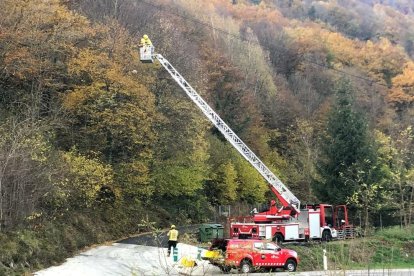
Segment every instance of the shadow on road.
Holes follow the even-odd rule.
[[[168,242],[168,238],[167,236],[168,230],[160,230],[160,232],[152,232],[140,234],[136,236],[121,240],[117,241],[117,243],[127,244],[142,245],[146,246],[163,247],[167,247]],[[198,229],[200,225],[190,225],[186,226],[176,227],[179,232],[179,235],[188,234],[194,234],[198,233]]]

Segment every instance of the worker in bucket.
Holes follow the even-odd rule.
[[[141,47],[148,46],[152,46],[152,43],[148,36],[149,35],[144,34],[140,41],[140,42],[139,46]]]
[[[153,62],[153,56],[154,48],[151,41],[148,36],[149,35],[144,34],[140,41],[139,48],[140,46],[140,57],[141,61],[146,62]]]
[[[177,231],[175,225],[171,225],[170,231],[169,231],[167,235],[168,235],[169,240],[168,241],[168,258],[170,255],[171,251],[171,247],[173,247],[173,251],[175,249],[177,244],[178,236],[179,235],[178,230]]]

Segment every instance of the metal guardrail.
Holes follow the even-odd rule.
[[[338,230],[338,239],[352,239],[356,237],[356,232],[354,227],[352,226],[345,226],[344,229]]]

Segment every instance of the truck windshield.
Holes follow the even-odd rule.
[[[265,249],[268,250],[274,251],[277,250],[278,246],[276,244],[270,243],[266,243],[266,245]]]
[[[255,242],[254,244],[254,248],[260,250],[261,250],[265,249],[264,244],[261,242]]]

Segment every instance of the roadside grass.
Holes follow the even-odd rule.
[[[53,221],[45,222],[38,228],[5,233],[0,233],[0,275],[23,275],[47,266],[59,264],[67,257],[90,245],[96,244],[122,236],[137,230],[140,210],[128,210],[131,212],[121,212],[115,209],[88,214],[78,214]],[[312,242],[301,245],[285,244],[283,246],[297,251],[301,260],[297,270],[304,271],[323,270],[323,251],[326,250],[329,270],[366,269],[414,268],[414,225],[408,228],[393,227],[373,232],[369,237],[324,243]],[[180,238],[181,242],[208,249],[210,243],[201,243],[197,241],[197,235],[184,233]]]
[[[23,230],[18,230],[6,232],[0,232],[0,275],[30,275],[31,272],[53,265],[57,265],[64,261],[67,257],[71,256],[90,246],[123,237],[142,231],[139,227],[137,222],[142,219],[143,209],[135,206],[119,208],[111,207],[98,209],[88,213],[79,213],[68,214],[54,220],[44,220],[34,227],[28,227]]]
[[[407,228],[394,227],[374,232],[372,236],[347,240],[324,243],[314,242],[303,245],[293,245],[285,244],[284,247],[292,249],[298,252],[300,258],[300,262],[298,269],[302,271],[323,270],[323,250],[326,250],[326,255],[328,259],[328,270],[364,269],[414,268],[414,226]]]
[[[362,237],[353,239],[334,241],[326,243],[316,242],[305,243],[297,245],[286,243],[281,247],[292,249],[298,252],[300,263],[298,267],[298,271],[308,271],[323,270],[323,251],[326,250],[326,255],[328,259],[328,266],[329,270],[368,269],[381,269],[414,268],[414,226],[408,228],[392,227],[376,231],[372,230],[370,237]],[[184,234],[180,239],[181,242],[204,248],[208,248],[210,243],[200,243],[194,235]]]

